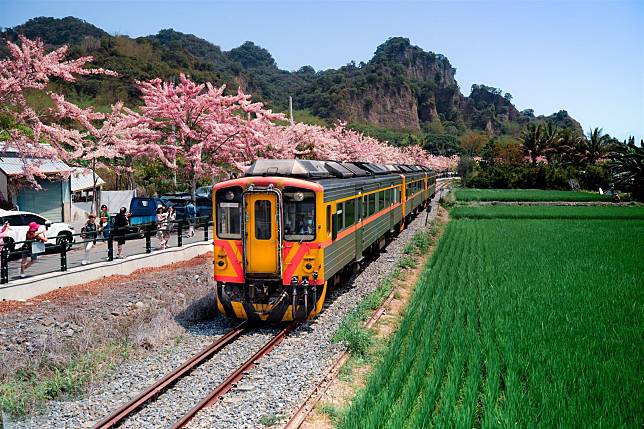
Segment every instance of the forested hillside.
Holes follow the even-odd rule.
[[[470,130],[483,131],[489,136],[506,134],[517,138],[523,125],[540,120],[552,119],[556,125],[570,127],[582,131],[580,125],[563,110],[549,117],[535,118],[530,110],[519,112],[513,105],[509,94],[502,95],[501,90],[483,85],[474,85],[469,96],[464,96],[455,78],[455,69],[444,55],[425,51],[401,37],[391,38],[377,48],[373,57],[368,63],[350,63],[341,68],[318,71],[306,65],[295,71],[281,70],[267,50],[249,41],[229,51],[196,36],[167,29],[151,36],[132,38],[125,35],[111,35],[91,24],[73,17],[60,19],[40,17],[1,32],[3,39],[16,40],[19,33],[33,39],[39,37],[52,47],[68,44],[71,49],[70,57],[90,55],[95,58],[93,64],[116,71],[121,77],[85,78],[64,90],[76,99],[100,105],[107,105],[119,99],[134,103],[138,96],[135,81],[153,78],[175,79],[180,72],[188,73],[195,81],[210,81],[216,84],[227,84],[231,90],[240,87],[275,109],[284,111],[288,106],[288,96],[293,96],[296,109],[307,111],[328,123],[341,119],[364,132],[400,145],[411,134],[425,141],[426,146],[447,154],[456,145],[458,136]]]

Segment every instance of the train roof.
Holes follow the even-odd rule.
[[[317,160],[283,159],[257,159],[248,169],[245,174],[246,177],[278,176],[299,178],[308,180],[327,179],[344,179],[368,176],[381,176],[393,174],[408,174],[428,172],[432,170],[420,166],[396,164],[380,164],[365,162],[344,162],[328,160],[323,161]]]

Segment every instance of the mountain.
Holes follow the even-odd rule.
[[[492,135],[506,134],[517,136],[524,125],[531,122],[548,120],[581,131],[581,126],[563,110],[548,117],[535,117],[530,109],[519,112],[511,101],[511,95],[485,85],[473,85],[469,96],[463,95],[455,78],[455,69],[445,56],[424,50],[402,37],[391,38],[377,48],[371,61],[356,65],[354,61],[340,68],[316,72],[311,66],[304,66],[296,71],[280,70],[269,51],[249,41],[229,51],[193,35],[165,29],[154,35],[136,38],[121,35],[113,36],[91,24],[73,17],[60,19],[40,17],[0,33],[0,37],[15,41],[20,33],[32,38],[39,37],[52,47],[69,44],[72,56],[93,55],[95,66],[108,68],[119,73],[119,78],[89,77],[63,89],[80,99],[88,99],[99,104],[109,104],[120,98],[134,104],[138,100],[136,81],[154,78],[172,79],[182,72],[188,74],[196,81],[210,81],[216,84],[226,84],[231,90],[240,87],[275,109],[284,110],[288,107],[288,97],[293,96],[295,106],[329,122],[341,119],[353,124],[401,132],[417,132],[437,129],[453,136],[468,130],[480,130]],[[6,49],[1,47],[0,55],[6,54]]]

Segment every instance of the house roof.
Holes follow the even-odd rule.
[[[85,190],[94,188],[93,181],[93,176],[92,171],[84,168],[74,167],[70,178],[71,182],[71,188],[72,192]],[[99,187],[107,183],[101,178],[97,174],[97,186]]]
[[[13,176],[23,174],[25,171],[25,164],[35,164],[42,173],[47,174],[69,172],[73,169],[65,163],[59,160],[54,160],[30,158],[21,159],[21,158],[9,156],[0,156],[0,170],[8,176]]]

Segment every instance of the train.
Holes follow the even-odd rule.
[[[419,213],[427,207],[436,190],[436,173],[426,167],[411,165],[289,159],[283,160],[257,159],[241,177],[223,181],[213,186],[213,219],[215,224],[213,258],[217,310],[228,317],[266,323],[309,320],[319,314],[329,293],[342,277],[355,271],[364,258],[379,251]]]

